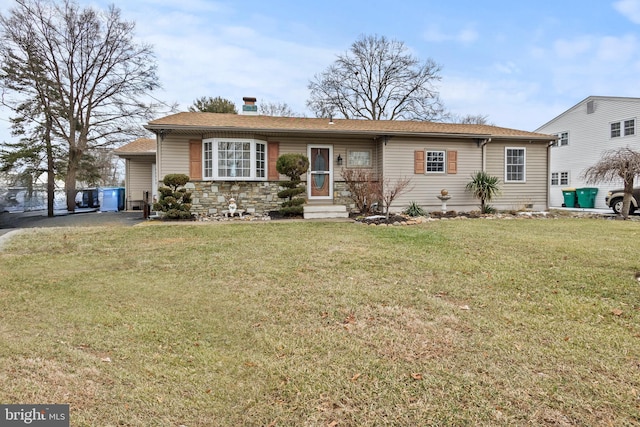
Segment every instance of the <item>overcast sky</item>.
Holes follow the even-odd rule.
[[[135,21],[137,40],[154,45],[162,88],[153,95],[166,103],[177,102],[184,111],[200,96],[221,96],[233,101],[239,109],[244,95],[271,102],[285,102],[297,113],[313,116],[306,108],[308,80],[325,69],[361,35],[381,35],[404,42],[416,57],[423,60],[430,58],[442,65],[440,93],[447,109],[459,115],[484,114],[496,125],[532,131],[590,95],[640,97],[640,0],[399,0],[394,2],[374,0],[307,1],[261,0],[129,0],[123,1],[79,0],[80,4],[103,8],[112,3],[121,9],[125,19]],[[0,138],[8,139],[6,111],[0,111]],[[0,0],[0,12],[6,15],[14,0]]]

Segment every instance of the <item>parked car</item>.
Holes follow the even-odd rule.
[[[605,198],[605,202],[616,214],[620,214],[622,210],[623,199],[624,193],[624,189],[617,189],[608,192]],[[638,208],[638,204],[640,200],[640,187],[633,188],[633,196],[630,203],[629,214],[631,214]]]

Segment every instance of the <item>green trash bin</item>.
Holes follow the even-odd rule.
[[[574,188],[563,188],[562,191],[564,199],[563,207],[576,207],[576,189]]]
[[[595,199],[599,188],[576,188],[578,207],[583,208],[594,208],[595,204]]]

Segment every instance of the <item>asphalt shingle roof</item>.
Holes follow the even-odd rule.
[[[156,152],[156,140],[148,138],[139,138],[125,145],[114,150],[114,154],[121,155],[152,154]]]
[[[192,112],[182,112],[151,121],[144,127],[155,132],[162,129],[226,131],[281,132],[327,133],[397,135],[423,134],[444,135],[456,135],[472,137],[496,137],[551,141],[555,136],[501,127],[486,125],[441,123],[436,122],[385,120],[381,121],[334,119],[331,124],[328,118],[313,118],[279,117],[255,115],[227,114]]]

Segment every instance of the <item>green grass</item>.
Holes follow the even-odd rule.
[[[516,425],[637,425],[640,421],[640,287],[632,275],[640,269],[638,222],[585,219],[543,220],[476,220],[442,221],[407,227],[371,227],[349,223],[283,222],[240,224],[205,224],[29,230],[9,241],[0,256],[0,403],[69,403],[72,426],[247,426]]]

